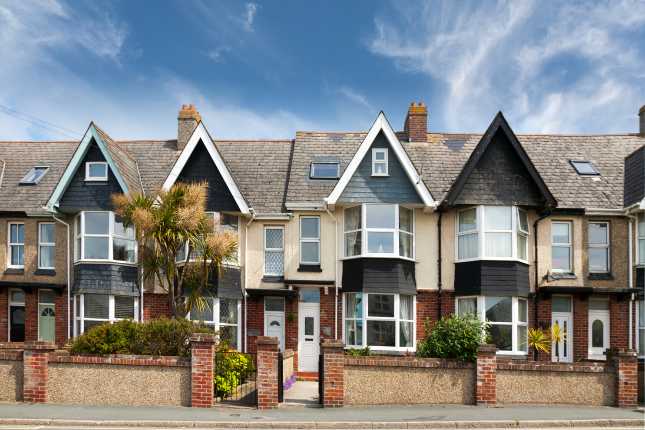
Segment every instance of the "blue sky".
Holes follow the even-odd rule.
[[[492,1],[474,2],[363,1],[321,2],[285,1],[165,1],[66,2],[62,0],[20,1],[0,1],[0,139],[67,139],[68,135],[79,136],[93,119],[115,138],[173,138],[176,133],[176,114],[181,103],[195,103],[211,133],[220,138],[292,138],[296,130],[366,130],[381,109],[396,128],[401,128],[408,103],[421,100],[429,106],[431,131],[483,131],[498,110],[502,110],[516,132],[603,133],[637,131],[637,110],[645,101],[645,2],[621,0],[609,2]],[[40,127],[6,114],[8,108],[64,128]]]

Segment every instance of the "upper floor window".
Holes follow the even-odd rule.
[[[45,174],[48,170],[48,166],[35,166],[30,169],[24,177],[20,180],[20,185],[35,185],[39,183]]]
[[[75,256],[76,260],[104,260],[134,263],[136,259],[136,246],[134,226],[125,227],[121,218],[112,212],[104,211],[88,211],[80,213],[75,222],[76,241]]]
[[[517,259],[523,261],[528,261],[528,216],[526,211],[520,208],[512,206],[480,206],[463,210],[458,213],[457,240],[457,260],[461,261],[481,258],[488,259]]]
[[[41,269],[55,269],[55,227],[54,223],[39,223],[38,226],[39,230],[38,257],[38,267]]]
[[[344,227],[345,257],[363,256],[391,256],[409,258],[414,258],[414,219],[413,210],[394,204],[365,204],[346,209],[344,213]]]
[[[638,224],[637,228],[638,242],[638,246],[637,250],[638,254],[638,264],[645,265],[645,214],[641,213],[638,216]]]
[[[8,267],[13,268],[24,268],[24,223],[9,223],[8,248]]]
[[[551,267],[553,272],[572,273],[572,223],[568,221],[553,221],[551,225],[552,259],[552,263]]]
[[[300,216],[300,264],[307,265],[320,265],[320,217],[316,216]]]
[[[264,274],[271,276],[282,276],[284,273],[284,228],[281,226],[266,226],[264,229]]]
[[[372,148],[372,176],[388,176],[388,148]]]
[[[594,166],[590,161],[577,161],[571,160],[570,162],[571,164],[579,175],[589,175],[594,176],[599,175],[599,173]]]
[[[609,222],[590,222],[588,226],[588,237],[589,247],[588,251],[589,265],[589,271],[593,273],[608,273],[610,266],[609,232]]]
[[[207,212],[206,215],[213,223],[215,229],[222,232],[228,232],[234,235],[239,241],[239,218],[237,215],[220,213],[218,212]],[[176,262],[182,262],[186,260],[186,256],[188,253],[188,243],[185,243],[183,247],[176,253]],[[239,265],[239,256],[240,250],[239,245],[236,253],[230,257],[224,260],[224,263],[230,265]],[[199,252],[193,249],[190,255],[191,261],[198,257]]]
[[[310,179],[337,179],[339,176],[339,162],[312,162],[310,168]]]
[[[108,166],[107,162],[86,162],[85,166],[86,168],[85,181],[108,181]]]

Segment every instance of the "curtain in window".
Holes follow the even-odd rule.
[[[476,233],[469,234],[458,236],[458,258],[461,259],[476,258],[478,255],[478,234]]]
[[[412,347],[413,343],[413,300],[412,296],[402,296],[400,298],[400,332],[399,337],[400,347]]]

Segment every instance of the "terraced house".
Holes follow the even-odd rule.
[[[567,335],[550,353],[536,358],[556,361],[605,360],[608,347],[635,348],[645,356],[645,111],[640,109],[640,132],[611,135],[516,135],[500,112],[482,134],[435,132],[428,128],[428,113],[424,104],[412,103],[401,131],[395,131],[381,112],[368,131],[334,133],[304,131],[284,140],[233,141],[210,135],[195,108],[188,104],[179,111],[177,137],[166,141],[116,141],[92,123],[80,142],[0,142],[0,198],[2,273],[0,279],[0,341],[53,340],[60,344],[97,324],[127,318],[142,320],[169,314],[166,296],[154,285],[144,285],[138,268],[136,236],[112,211],[111,193],[155,193],[178,182],[208,181],[207,209],[222,228],[238,233],[239,253],[216,280],[208,311],[194,317],[214,326],[236,349],[254,351],[256,336],[276,336],[282,348],[297,350],[296,366],[301,375],[316,377],[320,342],[322,338],[342,339],[347,348],[370,347],[371,351],[398,354],[413,351],[424,334],[424,324],[449,314],[475,314],[490,323],[490,331],[499,355],[528,360],[527,328],[559,325]]]

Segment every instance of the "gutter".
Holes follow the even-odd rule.
[[[244,346],[243,348],[244,352],[247,352],[248,340],[247,341],[248,319],[247,294],[246,292],[248,267],[247,263],[248,257],[248,231],[249,227],[253,222],[257,218],[253,208],[249,208],[251,219],[246,223],[245,228],[244,258],[244,281],[243,285],[244,291],[243,290],[244,312]]]

